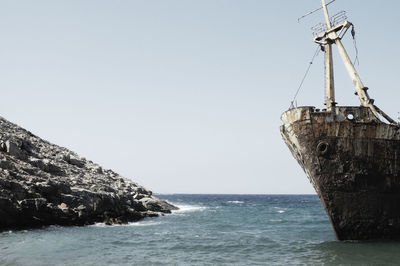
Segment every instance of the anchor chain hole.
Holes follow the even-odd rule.
[[[323,155],[327,154],[327,153],[329,149],[329,144],[325,142],[321,142],[317,145],[316,149],[317,147],[317,152],[319,155]]]

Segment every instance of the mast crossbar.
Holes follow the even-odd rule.
[[[342,38],[347,31],[349,27],[353,25],[352,23],[348,21],[345,12],[340,12],[331,18],[329,16],[327,6],[325,0],[321,0],[325,18],[325,25],[319,24],[313,29],[321,29],[324,31],[317,32],[314,36],[313,41],[324,46],[326,55],[325,64],[326,96],[325,103],[327,107],[327,111],[333,111],[335,107],[335,94],[333,74],[332,44],[336,44],[340,55],[355,88],[355,94],[358,96],[362,106],[370,108],[373,114],[380,120],[380,115],[393,125],[396,122],[380,109],[374,105],[374,100],[370,98],[367,92],[368,88],[364,86],[353,64],[350,59],[348,54],[341,41]]]

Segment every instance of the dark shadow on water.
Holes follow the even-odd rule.
[[[308,263],[319,263],[333,265],[345,264],[370,265],[398,265],[400,260],[400,242],[389,241],[373,242],[336,241],[330,241],[317,244],[310,244],[308,248],[310,249],[310,257]]]

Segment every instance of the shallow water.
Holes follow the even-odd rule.
[[[398,264],[400,260],[400,243],[392,242],[382,242],[364,243],[336,241],[328,219],[317,196],[311,195],[158,195],[179,206],[180,210],[162,217],[146,219],[141,222],[118,226],[106,226],[101,224],[85,227],[50,227],[41,229],[15,232],[5,232],[0,234],[0,265],[176,265],[214,265],[321,264],[331,265],[346,264],[377,264],[381,265]]]

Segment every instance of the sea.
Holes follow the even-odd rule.
[[[220,265],[400,265],[400,242],[345,242],[337,241],[325,212],[317,195],[186,195],[156,195],[178,206],[180,210],[155,218],[150,218],[134,223],[110,226],[99,224],[83,227],[68,227],[52,226],[39,229],[20,231],[0,232],[0,265]]]

